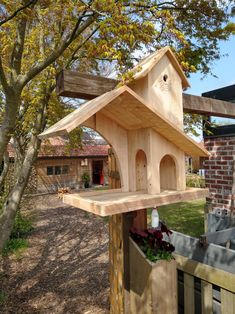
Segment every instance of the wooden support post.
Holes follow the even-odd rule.
[[[202,309],[202,314],[211,314],[213,311],[213,301],[212,288],[212,284],[207,282],[203,280],[201,282],[201,290],[202,302],[202,306],[201,311]]]
[[[184,274],[184,312],[188,314],[194,314],[195,312],[195,306],[194,289],[194,277],[189,274],[185,273]]]
[[[129,312],[130,273],[129,266],[130,266],[129,257],[129,230],[133,223],[134,213],[128,213],[124,214],[121,214],[110,216],[109,221],[109,247],[110,269],[110,314],[128,314]]]
[[[135,217],[133,223],[133,227],[134,227],[138,230],[143,230],[147,229],[147,209],[143,209],[141,210],[135,211]]]
[[[204,207],[204,231],[205,233],[208,232],[208,216],[209,212],[213,211],[212,210],[212,203],[207,200],[207,201]]]

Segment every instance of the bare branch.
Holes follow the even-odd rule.
[[[32,0],[30,1],[24,5],[19,8],[13,13],[8,17],[1,21],[0,22],[0,26],[1,26],[11,20],[19,13],[29,7],[37,2],[39,0]]]
[[[75,57],[76,54],[87,41],[97,32],[100,27],[99,25],[98,27],[96,27],[86,39],[80,44],[79,44],[73,52],[73,54],[72,54],[70,59],[67,63],[65,67],[68,68],[73,60],[77,57]]]

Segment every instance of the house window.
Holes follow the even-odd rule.
[[[55,175],[60,175],[62,172],[62,167],[60,166],[55,166]]]
[[[48,166],[47,169],[47,175],[65,175],[69,173],[69,165],[64,165],[62,166]]]
[[[62,174],[68,174],[69,172],[69,166],[68,165],[64,165],[63,167],[62,165]]]
[[[53,175],[53,167],[52,166],[48,166],[47,169],[47,175]]]

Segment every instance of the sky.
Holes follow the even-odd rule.
[[[221,55],[224,55],[219,60],[215,61],[212,67],[212,71],[218,78],[209,75],[202,79],[202,74],[198,73],[192,74],[189,80],[191,88],[187,89],[186,93],[196,95],[200,95],[204,92],[210,91],[219,88],[235,84],[235,36],[232,36],[229,41],[221,41],[220,46]]]
[[[191,86],[184,92],[194,95],[200,96],[202,93],[227,86],[235,84],[235,36],[231,36],[229,40],[220,42],[220,46],[221,58],[213,62],[212,68],[212,72],[217,76],[208,75],[203,78],[203,75],[199,73],[194,73],[190,75],[189,82]],[[234,124],[234,119],[222,118],[214,117],[212,121],[217,122],[224,124]],[[198,137],[192,137],[198,142],[202,140],[202,134]],[[235,22],[235,16],[231,21]],[[199,134],[201,132],[198,130]]]

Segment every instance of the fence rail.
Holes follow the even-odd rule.
[[[176,251],[175,258],[177,263],[178,275],[178,296],[179,314],[235,314],[235,266],[234,268],[235,251],[227,249],[221,246],[215,245],[210,245],[204,249],[199,246],[198,239],[186,236],[175,232],[173,235],[173,243],[176,247]],[[180,251],[181,251],[185,254],[185,244],[189,245],[188,250],[194,253],[188,257],[182,255]],[[204,250],[204,259],[203,257],[202,250]],[[199,259],[199,261],[194,259]]]

